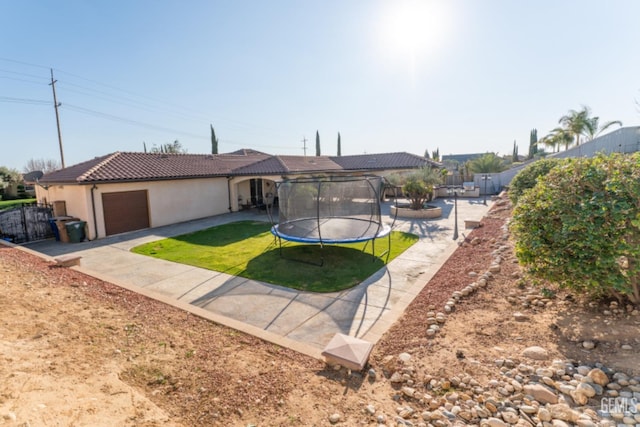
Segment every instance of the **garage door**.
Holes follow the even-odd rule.
[[[134,191],[107,193],[102,193],[102,199],[106,233],[107,236],[115,234],[147,228],[150,226],[149,221],[148,198],[146,189],[138,191]]]

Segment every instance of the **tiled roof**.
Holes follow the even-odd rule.
[[[115,182],[160,180],[230,176],[257,175],[285,175],[295,173],[341,172],[373,170],[418,168],[426,164],[440,165],[422,157],[407,153],[389,153],[334,157],[324,156],[273,156],[252,150],[241,150],[231,154],[173,154],[117,152],[90,160],[67,168],[44,175],[38,182],[45,184]]]
[[[71,183],[112,182],[158,180],[222,176],[230,175],[233,170],[255,162],[264,158],[265,154],[241,155],[226,154],[218,155],[144,153],[135,153],[117,152],[112,154],[98,158],[47,174],[40,179],[40,183]]]
[[[426,165],[430,165],[436,167],[442,166],[438,163],[420,156],[404,152],[391,153],[369,154],[334,157],[330,158],[346,170],[373,170],[396,169],[402,169],[419,168]]]
[[[290,173],[303,173],[331,171],[339,171],[345,169],[333,161],[332,157],[322,156],[279,156],[279,157]]]

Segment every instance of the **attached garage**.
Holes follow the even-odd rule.
[[[149,215],[148,190],[140,190],[138,191],[126,191],[120,192],[102,193],[102,201],[104,217],[106,236],[110,235],[147,228],[150,227]]]

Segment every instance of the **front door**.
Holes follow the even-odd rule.
[[[259,206],[263,205],[263,179],[251,179],[250,182],[251,204],[255,206]]]

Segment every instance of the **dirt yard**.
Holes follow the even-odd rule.
[[[368,368],[362,373],[351,373],[194,316],[69,269],[57,267],[19,249],[0,246],[0,425],[5,426],[328,426],[332,414],[337,425],[376,425],[375,414],[384,414],[390,426],[399,404],[398,389],[384,374],[403,352],[411,355],[416,377],[428,379],[470,375],[482,384],[500,375],[494,360],[508,358],[518,361],[524,348],[535,345],[544,347],[553,359],[570,359],[578,363],[598,363],[639,376],[640,318],[636,307],[594,304],[550,287],[534,288],[524,279],[513,256],[512,242],[504,239],[504,226],[511,213],[507,202],[497,204],[428,284],[402,317],[375,347]],[[461,300],[435,337],[425,335],[427,311],[440,311],[453,292],[463,288],[488,269],[497,250],[504,245],[501,267],[486,287]],[[593,341],[594,349],[586,349],[583,341]],[[368,373],[369,368],[376,372],[375,378]]]

